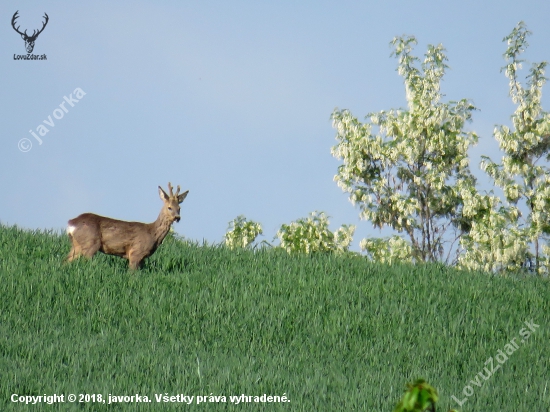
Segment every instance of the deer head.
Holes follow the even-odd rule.
[[[175,222],[180,222],[180,205],[186,197],[188,192],[183,193],[179,194],[180,190],[180,186],[178,184],[177,190],[174,195],[173,190],[171,183],[168,183],[169,193],[168,195],[159,185],[159,194],[162,201],[163,199],[164,205],[163,209],[160,214],[165,216],[172,222],[177,221]]]
[[[39,34],[43,31],[47,24],[49,19],[48,15],[44,12],[45,23],[44,21],[43,26],[39,31],[34,30],[32,35],[30,36],[27,35],[27,30],[24,32],[19,31],[19,26],[15,28],[16,20],[19,16],[17,10],[12,17],[12,26],[17,33],[21,35],[21,36],[25,42],[25,46],[28,53],[32,53],[34,46],[36,40]]]

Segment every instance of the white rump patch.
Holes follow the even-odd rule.
[[[77,227],[73,226],[69,225],[66,230],[67,234],[72,235],[76,228]]]

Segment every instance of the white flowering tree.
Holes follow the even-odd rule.
[[[470,230],[461,237],[460,242],[464,252],[459,256],[458,265],[462,269],[479,270],[497,273],[506,273],[520,270],[524,264],[528,251],[528,243],[525,231],[517,224],[520,213],[518,208],[503,203],[500,198],[492,194],[482,194],[464,190],[462,194],[464,203],[463,215],[466,219],[470,219]]]
[[[508,45],[504,57],[507,62],[503,69],[509,81],[509,94],[517,107],[511,118],[513,127],[499,126],[495,128],[494,134],[504,155],[500,164],[495,163],[489,157],[484,157],[481,166],[504,192],[505,202],[498,201],[494,196],[487,196],[490,204],[486,205],[485,212],[477,215],[473,214],[472,230],[461,242],[466,252],[460,259],[460,265],[467,268],[497,271],[514,271],[526,266],[540,274],[548,274],[548,256],[550,251],[547,243],[550,232],[550,171],[548,167],[550,156],[550,115],[543,111],[541,104],[542,88],[546,80],[544,73],[546,62],[532,64],[525,88],[518,79],[517,71],[521,68],[523,60],[519,59],[520,54],[528,47],[527,37],[531,34],[522,21],[503,39]],[[471,198],[472,210],[481,199],[479,195]]]
[[[241,215],[229,223],[228,232],[224,235],[225,245],[231,249],[245,248],[252,244],[258,235],[263,233],[261,224],[247,219]]]
[[[334,233],[329,230],[329,223],[328,216],[323,212],[311,212],[307,218],[298,219],[290,224],[283,224],[276,235],[280,241],[280,246],[289,253],[299,253],[328,252],[343,253],[347,252],[352,241],[355,229],[355,225],[343,225]]]
[[[450,261],[452,250],[457,251],[456,242],[461,234],[470,229],[462,214],[461,190],[473,187],[476,182],[470,171],[467,151],[478,139],[476,133],[464,131],[465,123],[470,120],[474,106],[467,100],[443,103],[440,84],[447,68],[445,51],[442,46],[429,46],[423,61],[412,55],[412,46],[417,43],[415,37],[395,37],[391,43],[398,61],[398,72],[404,79],[408,109],[384,111],[367,115],[367,122],[362,123],[347,110],[336,110],[331,114],[338,144],[332,148],[333,156],[343,161],[335,177],[337,183],[350,197],[351,203],[359,205],[361,218],[371,221],[375,227],[391,227],[401,235],[401,241],[393,237],[386,241],[372,239],[363,241],[362,245],[373,258],[395,259],[421,261]]]
[[[360,243],[361,250],[365,251],[370,259],[381,263],[392,264],[400,262],[412,262],[412,249],[409,242],[399,236],[395,235],[386,239],[376,238],[363,239]]]

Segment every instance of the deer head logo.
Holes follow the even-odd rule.
[[[21,36],[25,42],[25,46],[28,54],[33,52],[35,42],[39,34],[43,31],[47,24],[49,19],[48,14],[44,13],[45,22],[43,23],[43,27],[39,30],[34,30],[31,36],[27,35],[27,30],[24,32],[19,31],[19,26],[15,28],[16,20],[19,16],[17,10],[12,17],[12,26],[17,33],[21,35]]]

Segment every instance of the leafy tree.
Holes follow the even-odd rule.
[[[247,220],[244,216],[240,215],[229,223],[228,231],[224,237],[226,246],[230,248],[230,249],[245,248],[252,244],[258,235],[263,233],[261,225],[256,222]]]
[[[407,390],[403,397],[394,410],[394,412],[423,412],[427,410],[435,411],[435,403],[438,403],[439,398],[437,390],[430,385],[423,379],[418,379],[413,383],[407,383]]]
[[[439,399],[439,396],[437,390],[423,379],[418,379],[413,383],[407,383],[407,389],[401,400],[394,409],[394,412],[435,412],[436,408],[435,406]],[[457,412],[455,409],[448,412]]]
[[[344,162],[339,168],[335,180],[344,191],[349,192],[351,203],[359,205],[361,218],[371,221],[375,227],[389,226],[407,238],[410,255],[401,258],[417,261],[449,261],[455,243],[461,234],[469,231],[469,222],[463,218],[460,191],[474,187],[475,180],[469,169],[468,148],[478,141],[476,133],[463,131],[465,123],[470,120],[474,107],[467,99],[445,103],[441,102],[440,83],[448,67],[444,47],[430,45],[418,69],[419,59],[412,55],[412,46],[417,43],[415,37],[395,37],[391,43],[398,61],[398,72],[404,79],[408,108],[367,114],[367,123],[360,122],[347,110],[335,110],[332,114],[333,125],[337,131],[336,137],[338,144],[332,148],[332,155]],[[363,242],[373,257],[382,255],[375,248],[391,249],[391,243],[372,240]]]
[[[289,225],[283,224],[276,235],[280,241],[280,246],[289,253],[298,253],[331,252],[342,253],[347,252],[352,241],[355,229],[355,225],[343,225],[334,233],[329,230],[329,225],[328,216],[323,212],[313,212],[306,218],[299,219],[293,222]]]
[[[506,202],[497,201],[494,196],[486,196],[493,199],[482,214],[473,215],[472,231],[461,242],[467,253],[459,260],[462,267],[495,271],[510,271],[517,270],[526,265],[540,274],[548,274],[548,257],[550,250],[547,243],[550,232],[550,173],[547,162],[550,158],[550,114],[543,111],[541,104],[542,88],[546,81],[543,73],[548,62],[534,63],[531,68],[524,87],[518,79],[517,71],[522,67],[523,60],[519,59],[520,54],[528,47],[527,38],[531,33],[521,21],[504,40],[508,46],[504,56],[507,63],[503,68],[509,81],[509,93],[517,108],[511,117],[513,128],[499,126],[495,128],[494,134],[504,154],[501,164],[494,163],[489,157],[483,157],[482,167],[494,181],[495,185],[503,190]],[[479,201],[479,197],[470,199],[475,203]]]
[[[458,266],[465,269],[505,273],[519,270],[525,261],[528,247],[525,231],[516,224],[519,214],[519,209],[503,204],[500,198],[491,194],[482,194],[472,191],[463,190],[462,196],[464,203],[463,213],[464,219],[471,219],[469,232],[463,235],[460,241],[464,253],[459,256]]]
[[[386,239],[375,238],[363,239],[360,243],[361,250],[366,251],[368,256],[373,260],[382,263],[392,264],[399,262],[411,262],[412,258],[412,249],[409,243],[401,237],[396,235]]]

